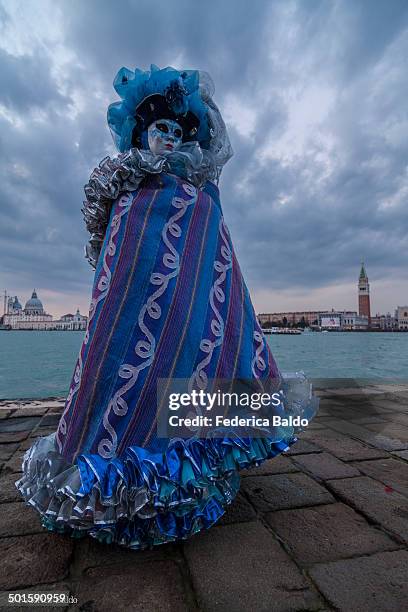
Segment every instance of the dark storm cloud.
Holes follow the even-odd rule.
[[[408,53],[408,6],[406,2],[248,1],[177,2],[76,0],[52,5],[61,35],[50,39],[48,22],[41,31],[41,11],[47,11],[47,4],[31,4],[37,14],[36,33],[21,53],[0,42],[0,201],[2,220],[0,225],[1,285],[27,292],[35,285],[64,294],[89,293],[93,273],[83,257],[83,245],[87,238],[80,211],[84,185],[93,167],[114,149],[106,123],[106,106],[117,98],[111,85],[120,66],[148,68],[150,64],[208,70],[217,86],[215,98],[226,118],[235,154],[224,170],[221,185],[223,207],[247,282],[254,289],[316,288],[353,278],[362,257],[370,263],[372,275],[379,279],[404,276],[408,261],[405,202],[408,191],[407,157],[408,151],[407,83],[404,60]],[[23,45],[27,35],[0,3],[0,21],[13,31],[14,38]]]
[[[39,50],[34,57],[27,56],[15,57],[0,48],[0,72],[1,78],[0,103],[11,109],[23,113],[28,112],[34,108],[44,109],[50,104],[58,104],[64,107],[69,103],[69,97],[61,95],[55,87],[55,83],[50,74],[52,62],[50,57]]]
[[[77,52],[85,64],[106,76],[109,83],[120,65],[148,67],[151,62],[161,66],[182,53],[185,66],[208,70],[222,89],[248,87],[257,75],[256,70],[251,73],[250,67],[256,68],[262,61],[268,34],[264,27],[265,17],[271,10],[273,3],[260,0],[250,4],[245,0],[235,0],[231,2],[221,2],[214,0],[204,3],[181,0],[171,3],[146,0],[122,0],[120,7],[110,1],[91,0],[86,3],[76,0],[71,5],[69,25],[66,31],[67,41]]]

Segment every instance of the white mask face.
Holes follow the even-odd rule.
[[[149,126],[147,131],[148,135],[148,142],[150,150],[155,154],[163,154],[177,150],[182,145],[182,138],[183,134],[182,129],[178,123],[172,120],[166,119],[160,119],[155,121]]]

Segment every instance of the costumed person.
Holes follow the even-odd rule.
[[[190,438],[162,438],[156,434],[161,401],[157,391],[159,379],[188,379],[191,389],[205,389],[209,379],[279,380],[285,414],[311,420],[319,404],[304,373],[287,374],[280,372],[257,319],[222,213],[218,185],[222,168],[233,154],[223,119],[213,99],[214,87],[209,74],[195,70],[160,69],[154,65],[148,71],[120,69],[113,84],[121,99],[108,108],[108,123],[120,154],[102,160],[85,187],[84,216],[90,235],[85,254],[95,271],[88,323],[57,432],[37,439],[24,455],[22,476],[15,484],[27,502],[38,510],[44,528],[76,537],[88,535],[102,542],[115,543],[137,549],[186,538],[216,523],[239,491],[241,469],[252,467],[289,449],[303,427],[288,424],[271,428],[265,437],[243,437],[231,430],[223,435],[202,437],[193,431]]]

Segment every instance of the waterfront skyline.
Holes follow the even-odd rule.
[[[41,295],[42,301],[47,304],[46,313],[44,314],[50,315],[53,319],[70,314],[73,314],[69,311],[73,311],[75,312],[80,311],[88,313],[89,307],[88,303],[85,308],[82,308],[78,305],[69,307],[65,302],[65,308],[62,308],[61,312],[49,312],[48,303],[47,299],[44,299],[44,295],[46,296],[47,292],[40,289],[38,293],[34,287],[34,290],[24,292],[8,291],[6,289],[1,291],[0,318],[9,311],[9,300],[13,301],[16,297],[21,309],[24,302],[26,308],[28,303],[32,300],[33,296]],[[30,296],[25,301],[22,297],[26,295]]]
[[[105,119],[107,105],[117,99],[111,83],[120,66],[148,68],[151,63],[197,68],[210,71],[216,86],[215,100],[223,111],[235,153],[221,178],[221,202],[256,312],[313,309],[358,309],[355,294],[355,270],[363,257],[368,267],[372,292],[372,313],[391,311],[407,302],[408,239],[406,235],[404,205],[407,186],[407,125],[405,94],[407,77],[403,59],[408,51],[408,5],[403,2],[278,2],[258,0],[247,17],[247,2],[208,2],[204,8],[176,0],[170,7],[160,2],[122,2],[120,11],[109,2],[14,2],[0,2],[0,73],[3,81],[0,96],[0,136],[3,152],[0,194],[0,289],[27,296],[35,285],[55,317],[65,314],[67,302],[88,313],[93,273],[82,252],[87,236],[81,213],[83,187],[93,167],[107,154],[115,153]]]
[[[272,327],[276,324],[289,323],[296,324],[301,323],[312,326],[317,325],[325,327],[349,330],[360,330],[364,329],[371,330],[381,329],[386,330],[396,329],[406,331],[408,327],[408,305],[397,305],[392,312],[388,311],[384,313],[377,312],[373,314],[371,310],[371,297],[369,280],[364,262],[362,262],[356,288],[358,305],[358,309],[317,309],[309,310],[305,309],[296,311],[266,312],[258,313],[258,319],[262,326]],[[330,324],[326,325],[323,319],[330,320]]]
[[[34,289],[29,299],[25,302],[25,306],[23,307],[17,295],[11,296],[4,292],[4,315],[0,316],[0,323],[5,327],[10,329],[35,330],[61,330],[82,331],[86,329],[87,321],[88,317],[81,314],[77,307],[75,314],[66,312],[57,319],[51,314],[46,311],[40,298],[35,289]]]
[[[359,294],[362,275],[362,271],[366,276],[365,266],[365,262],[361,262],[360,273],[357,278],[357,294],[356,291],[356,285],[354,285],[354,300],[355,304],[349,304],[345,307],[337,307],[333,303],[329,306],[323,306],[315,305],[308,307],[303,301],[299,307],[277,308],[270,308],[260,309],[254,308],[257,313],[277,312],[286,312],[319,311],[334,311],[339,312],[350,311],[354,311],[361,314],[367,314],[362,312],[360,304],[361,296]],[[406,299],[386,310],[382,311],[371,308],[371,316],[391,314],[393,316],[397,307],[405,307],[408,303],[408,293],[405,292]],[[89,302],[84,302],[84,307],[78,306],[79,310],[88,313],[89,307]],[[368,310],[370,310],[370,303],[373,304],[373,295],[369,291],[368,300]],[[63,312],[58,312],[57,318],[66,314],[66,307]],[[8,294],[8,298],[12,297],[16,294]],[[3,292],[4,305],[6,302],[4,298],[5,292]],[[253,299],[254,305],[256,305],[256,300]],[[376,302],[374,292],[374,305]],[[292,304],[297,301],[292,299]],[[367,283],[369,278],[366,277]]]

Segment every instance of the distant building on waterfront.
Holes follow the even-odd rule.
[[[368,326],[372,325],[371,324],[370,299],[370,295],[368,277],[364,266],[364,262],[362,262],[360,273],[358,281],[358,298],[359,316],[368,318]]]
[[[319,320],[319,324],[322,329],[343,330],[347,331],[350,330],[366,330],[368,327],[368,318],[360,315],[355,311],[333,311],[331,313],[320,315]]]
[[[24,309],[22,307],[17,296],[10,297],[7,302],[7,309],[3,319],[4,325],[8,325],[13,329],[34,329],[39,330],[49,328],[47,327],[53,320],[53,316],[45,312],[42,302],[38,297],[35,288],[31,297],[26,303]]]
[[[387,314],[383,314],[377,313],[375,316],[371,317],[371,329],[377,329],[387,331],[398,329],[398,324],[395,316],[388,312]]]
[[[295,325],[304,323],[308,325],[319,325],[319,316],[326,314],[330,315],[330,311],[325,310],[321,311],[302,311],[290,312],[262,313],[258,315],[259,324],[263,327],[271,327],[277,324],[288,325]]]
[[[341,329],[341,314],[334,311],[330,312],[332,313],[324,314],[320,315],[319,320],[319,325],[322,329],[339,330]]]
[[[3,326],[18,330],[57,330],[76,331],[85,330],[87,325],[87,317],[80,314],[79,309],[77,310],[75,315],[69,314],[65,315],[58,320],[53,320],[53,316],[45,311],[42,303],[34,289],[31,297],[26,303],[23,310],[17,296],[9,297],[6,301],[6,311],[3,317]]]
[[[401,330],[407,330],[408,332],[408,306],[397,306],[395,313],[395,317],[397,324],[398,329]]]
[[[258,319],[261,326],[265,328],[281,325],[285,326],[292,325],[292,326],[301,325],[319,327],[323,329],[337,329],[354,330],[367,329],[368,325],[368,318],[360,315],[355,311],[337,311],[333,310],[306,311],[267,313],[262,313],[258,315]]]
[[[55,327],[56,330],[71,331],[77,331],[86,329],[87,317],[80,314],[79,309],[77,309],[75,315],[71,314],[70,313],[62,316],[59,321],[54,321]]]

